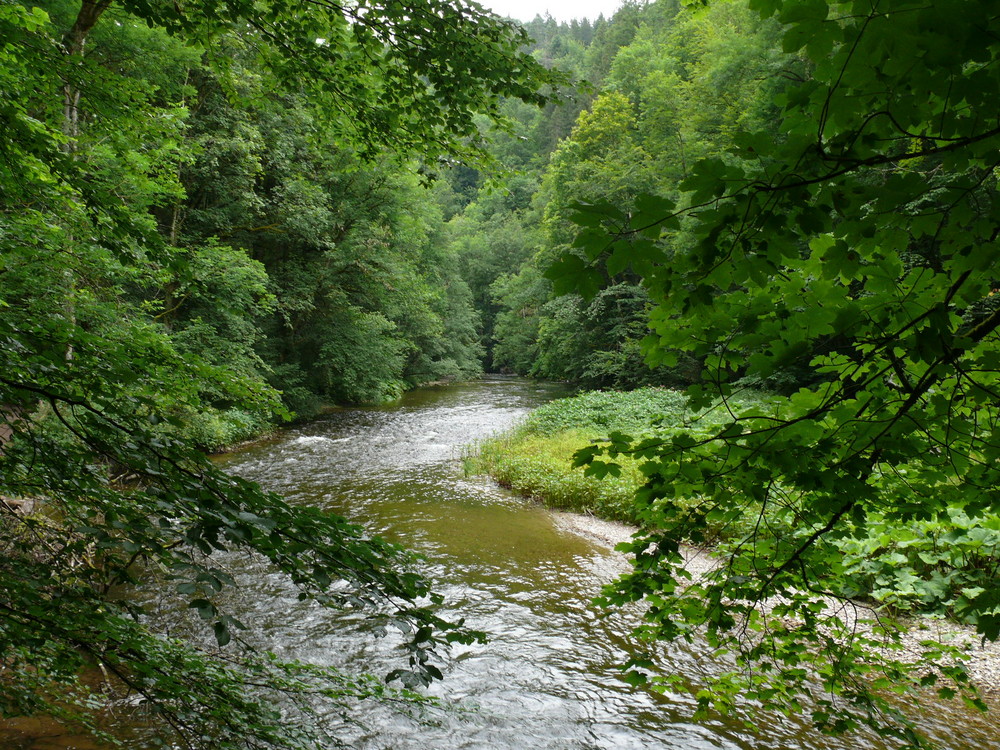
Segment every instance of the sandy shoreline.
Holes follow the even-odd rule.
[[[984,642],[972,627],[934,618],[912,618],[909,632],[903,637],[904,649],[916,659],[921,650],[920,642],[929,638],[956,645],[970,655],[966,664],[971,678],[993,710],[1000,710],[1000,642]],[[582,536],[610,549],[619,543],[629,541],[636,528],[626,524],[604,520],[583,514],[564,512],[555,512],[556,523],[562,528]],[[691,547],[682,549],[688,571],[695,575],[709,571],[715,564],[708,553]],[[627,570],[628,562],[625,553],[620,553],[622,560],[622,571]]]

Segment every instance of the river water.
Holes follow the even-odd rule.
[[[393,407],[346,409],[222,460],[225,468],[288,496],[293,502],[313,504],[347,516],[377,533],[426,555],[430,572],[451,611],[490,636],[489,644],[457,648],[445,666],[445,678],[430,691],[462,707],[421,723],[375,705],[345,737],[353,747],[386,750],[429,748],[590,750],[647,748],[743,750],[821,750],[892,747],[872,734],[833,739],[816,734],[806,718],[759,715],[754,732],[736,721],[691,722],[695,703],[688,695],[663,695],[631,687],[620,679],[619,665],[628,659],[634,612],[601,617],[590,602],[602,585],[624,570],[621,555],[564,529],[550,512],[510,494],[485,479],[464,477],[460,459],[464,446],[509,427],[534,407],[563,393],[558,386],[498,378],[413,392]],[[280,581],[259,570],[249,604],[268,634],[269,647],[308,660],[382,673],[401,665],[389,639],[378,641],[345,626],[341,618],[300,605]],[[952,750],[976,750],[1000,746],[997,724],[958,708],[939,705],[924,711],[924,728]],[[669,647],[660,654],[664,667],[698,680],[714,667],[698,647]]]
[[[295,502],[326,508],[425,555],[427,569],[446,599],[448,613],[489,634],[487,645],[459,646],[445,659],[445,679],[429,689],[450,707],[415,719],[378,703],[364,704],[348,724],[339,716],[328,717],[348,746],[366,750],[640,750],[843,750],[858,748],[882,750],[893,746],[870,733],[834,739],[817,734],[805,718],[746,712],[758,725],[752,732],[736,720],[693,721],[694,701],[689,695],[663,695],[629,686],[621,680],[619,666],[628,659],[636,613],[618,612],[602,618],[590,602],[604,584],[626,568],[620,554],[567,530],[553,514],[492,484],[487,478],[463,476],[461,456],[466,445],[510,427],[534,407],[565,393],[557,386],[515,379],[496,378],[412,392],[392,407],[345,409],[218,460],[225,469],[257,481]],[[234,604],[262,635],[261,645],[284,656],[378,674],[406,665],[393,639],[372,639],[361,616],[338,614],[299,602],[285,581],[255,561],[231,561],[242,587]],[[984,750],[1000,746],[1000,727],[995,720],[947,704],[919,710],[924,728],[950,750]],[[688,676],[694,685],[716,666],[699,647],[664,645],[659,656],[663,669]]]

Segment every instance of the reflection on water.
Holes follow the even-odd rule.
[[[451,613],[491,636],[488,645],[458,646],[449,654],[444,681],[432,686],[431,693],[459,706],[415,720],[377,704],[365,708],[343,738],[351,746],[368,750],[448,749],[629,750],[643,748],[687,750],[838,750],[892,747],[873,735],[830,738],[817,735],[804,717],[755,716],[761,727],[752,733],[735,721],[692,722],[694,699],[685,695],[662,695],[628,686],[620,680],[618,666],[628,659],[633,614],[619,612],[601,618],[589,601],[625,565],[618,555],[560,528],[545,510],[510,495],[484,479],[463,477],[459,458],[464,445],[505,429],[537,405],[562,393],[556,386],[500,378],[415,392],[391,408],[347,409],[221,460],[225,467],[301,503],[314,504],[342,514],[376,532],[422,553]],[[363,617],[325,611],[298,601],[284,580],[254,561],[235,557],[226,560],[243,584],[234,603],[264,634],[263,646],[284,656],[381,674],[401,665],[391,638],[376,640],[365,633]],[[979,750],[996,746],[1000,731],[991,716],[988,721],[953,708],[936,706],[924,725],[952,750]],[[697,679],[713,666],[698,648],[668,646],[661,652],[665,669]]]

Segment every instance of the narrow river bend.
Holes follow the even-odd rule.
[[[623,750],[637,748],[748,750],[799,750],[891,747],[873,736],[832,739],[816,735],[805,719],[761,717],[762,730],[752,734],[735,722],[692,723],[693,703],[688,696],[663,696],[630,687],[620,680],[618,666],[628,658],[629,615],[599,618],[589,601],[623,566],[619,555],[562,528],[552,513],[515,497],[482,478],[463,477],[460,459],[463,446],[509,427],[534,407],[562,393],[557,386],[497,378],[413,392],[393,407],[346,409],[220,460],[223,467],[287,496],[293,502],[317,505],[346,516],[375,532],[427,555],[430,571],[451,610],[491,636],[488,645],[456,648],[445,667],[445,679],[431,691],[467,710],[443,713],[427,725],[374,705],[344,739],[353,747],[376,750],[439,749]],[[400,663],[390,644],[345,626],[344,618],[301,605],[279,579],[264,571],[244,570],[252,582],[241,596],[267,635],[267,647],[298,658],[383,674]],[[994,747],[999,734],[977,716],[936,711],[926,727],[953,750]],[[707,666],[696,649],[668,648],[663,653],[669,667],[695,678]]]

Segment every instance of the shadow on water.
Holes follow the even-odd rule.
[[[419,721],[373,703],[342,730],[348,746],[374,750],[421,748],[470,749],[627,750],[637,748],[708,750],[831,750],[893,747],[871,734],[832,739],[816,734],[805,717],[757,716],[759,728],[752,733],[735,721],[691,722],[695,701],[688,695],[663,695],[625,685],[618,667],[628,658],[634,613],[618,612],[602,618],[589,602],[604,584],[626,568],[618,554],[558,527],[550,513],[481,479],[462,476],[460,457],[464,445],[508,428],[532,408],[564,393],[557,386],[499,378],[414,392],[393,407],[346,409],[220,460],[225,468],[288,496],[293,502],[313,504],[344,515],[373,531],[422,553],[451,614],[490,634],[489,644],[456,647],[449,656],[444,679],[429,690],[452,706]],[[243,585],[235,603],[265,634],[263,646],[284,656],[382,674],[401,664],[392,639],[372,640],[360,616],[327,612],[298,601],[286,582],[254,560],[228,560]],[[925,728],[951,750],[978,750],[997,746],[1000,734],[996,719],[965,713],[959,706],[936,706],[925,718]],[[662,650],[664,668],[697,681],[712,665],[698,646],[669,646]]]

